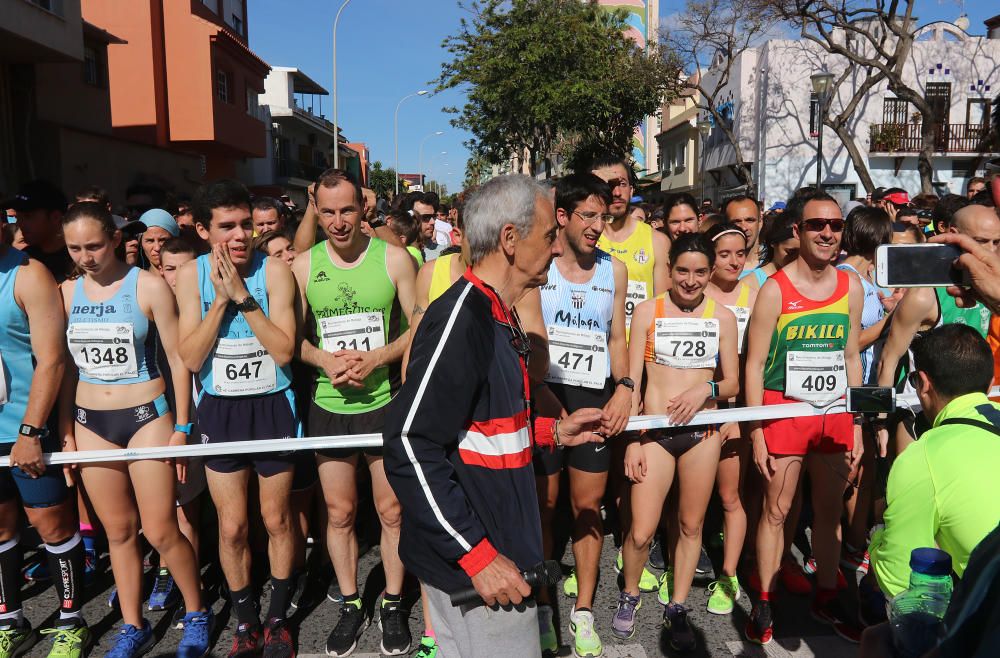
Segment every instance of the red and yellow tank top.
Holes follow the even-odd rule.
[[[802,362],[800,374],[811,369],[823,377],[819,386],[826,388],[827,377],[836,376],[836,389],[846,385],[846,371],[843,365],[843,353],[846,347],[850,325],[849,304],[850,277],[845,271],[836,270],[837,284],[834,292],[828,299],[820,301],[804,298],[793,285],[783,270],[779,270],[772,278],[778,284],[781,294],[781,311],[771,341],[764,372],[764,389],[786,392],[786,375],[789,358]],[[839,353],[840,366],[835,366],[833,357],[829,363],[824,363],[822,355]],[[806,390],[816,384],[805,381]],[[825,398],[835,391],[825,390]],[[797,387],[803,382],[796,382]]]

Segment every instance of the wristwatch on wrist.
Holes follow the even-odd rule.
[[[381,213],[376,213],[374,217],[368,221],[369,226],[373,229],[378,228],[385,226],[387,223],[385,214]]]
[[[47,433],[47,428],[40,428],[27,424],[21,424],[19,430],[19,434],[31,438],[39,438],[44,437]]]
[[[634,392],[635,390],[635,382],[631,378],[627,377],[623,377],[616,382],[616,386],[621,385],[619,386],[624,386],[628,388]]]
[[[248,295],[242,302],[238,302],[235,304],[235,308],[242,313],[246,313],[261,309],[255,298],[251,295]]]

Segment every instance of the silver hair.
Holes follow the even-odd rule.
[[[520,237],[525,237],[531,230],[534,222],[535,208],[537,198],[548,199],[549,191],[532,177],[520,174],[498,176],[485,183],[471,195],[464,208],[464,236],[468,245],[471,264],[476,264],[499,248],[500,234],[502,226],[513,223]]]

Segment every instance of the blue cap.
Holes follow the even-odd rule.
[[[776,201],[768,210],[769,212],[776,210],[782,210],[786,209],[786,202],[782,201]]]
[[[931,576],[950,576],[952,569],[952,557],[946,552],[936,548],[918,548],[912,550],[909,564],[912,571]]]
[[[179,227],[172,215],[163,209],[155,208],[147,211],[142,214],[138,221],[145,225],[146,229],[153,227],[158,227],[165,230],[174,237],[178,237],[180,233]]]

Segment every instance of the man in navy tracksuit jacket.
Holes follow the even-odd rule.
[[[441,656],[538,655],[539,643],[536,609],[520,573],[543,561],[540,521],[532,465],[532,445],[551,446],[601,440],[600,430],[606,420],[599,409],[583,409],[556,424],[552,419],[532,417],[528,397],[527,340],[509,306],[527,289],[545,283],[549,262],[558,252],[554,211],[548,192],[527,176],[497,177],[481,187],[465,206],[465,226],[472,267],[425,312],[413,340],[406,381],[389,410],[384,429],[386,473],[403,507],[399,557],[424,586]],[[504,607],[451,606],[448,595],[474,586],[486,604]]]

